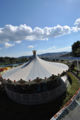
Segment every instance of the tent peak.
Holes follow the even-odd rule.
[[[31,51],[33,52],[33,56],[35,57],[36,55],[36,50]]]

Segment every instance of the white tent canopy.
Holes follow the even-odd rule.
[[[68,70],[68,66],[64,64],[55,62],[49,62],[41,59],[37,56],[36,55],[36,51],[33,51],[33,56],[32,60],[31,60],[24,64],[12,69],[7,71],[7,72],[2,75],[3,79],[9,79],[13,81],[15,80],[17,81],[21,79],[22,79],[26,81],[32,80],[31,81],[38,77],[40,78],[44,78],[47,77],[47,78],[51,76],[52,74],[56,75],[60,74],[64,71]]]

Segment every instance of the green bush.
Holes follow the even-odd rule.
[[[80,87],[79,80],[70,72],[67,73],[67,74],[70,79],[71,79],[72,83],[69,87],[68,89],[67,87],[66,97],[63,102],[63,105],[74,95],[79,88]]]

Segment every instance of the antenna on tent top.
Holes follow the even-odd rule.
[[[33,55],[35,58],[36,54],[36,50],[33,50]]]

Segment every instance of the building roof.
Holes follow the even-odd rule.
[[[32,80],[31,81],[38,77],[41,78],[45,78],[45,77],[47,78],[51,76],[52,74],[56,75],[60,74],[64,71],[68,70],[68,66],[64,64],[55,62],[49,62],[41,59],[36,55],[36,51],[33,51],[33,58],[29,61],[24,64],[19,66],[7,71],[7,72],[2,75],[3,79],[9,79],[13,81],[15,80],[17,81],[21,79],[25,80],[26,81]]]

